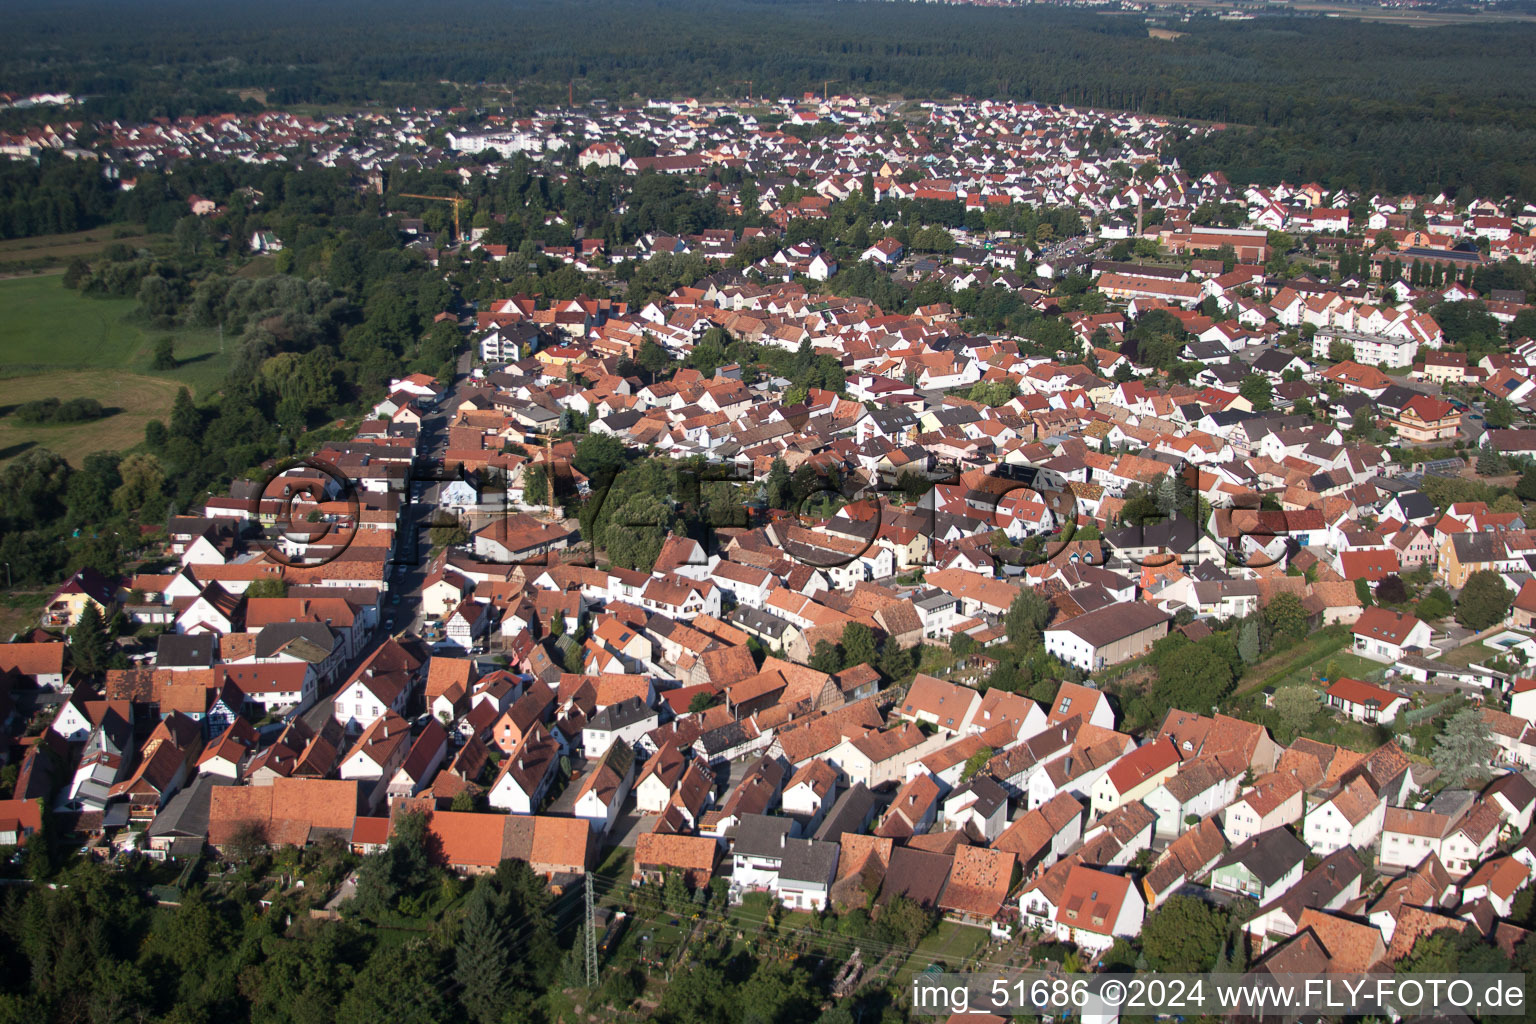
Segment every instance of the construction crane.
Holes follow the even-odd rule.
[[[843,80],[837,80],[825,80],[823,90],[823,103],[828,102],[829,96],[828,90],[830,85],[839,83]]]
[[[445,202],[453,204],[454,236],[456,240],[462,240],[460,213],[461,205],[467,204],[468,200],[461,197],[448,197],[419,194],[399,193],[401,198],[413,198],[431,201]]]
[[[752,101],[752,87],[754,83],[754,80],[736,80],[735,84],[746,84],[748,87],[748,92],[747,99],[750,104]]]

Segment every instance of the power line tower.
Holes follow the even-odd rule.
[[[592,875],[589,871],[585,876],[584,889],[585,911],[585,949],[586,981],[588,988],[595,988],[597,984],[597,938],[595,932],[595,914]]]

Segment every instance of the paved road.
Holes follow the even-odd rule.
[[[310,727],[317,728],[333,715],[334,694],[385,637],[412,630],[420,615],[420,593],[426,573],[425,561],[431,550],[428,532],[434,507],[435,485],[412,482],[409,500],[402,510],[399,527],[401,542],[397,542],[398,563],[388,567],[391,574],[380,612],[380,621],[372,636],[360,645],[361,655],[347,663],[336,675],[332,685],[302,717]],[[417,467],[421,472],[440,460],[446,449],[451,412],[462,399],[472,364],[472,352],[467,348],[459,357],[456,376],[433,412],[423,418],[418,443]],[[413,548],[408,539],[413,537],[418,541]],[[425,493],[430,485],[431,495]]]

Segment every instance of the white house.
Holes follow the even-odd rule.
[[[637,697],[631,697],[603,708],[590,718],[583,729],[580,737],[583,754],[587,759],[594,759],[603,755],[615,741],[621,741],[634,746],[659,725],[659,713]]]
[[[1145,901],[1130,877],[1112,874],[1084,865],[1074,865],[1069,873],[1055,916],[1055,934],[1058,940],[1073,942],[1086,951],[1100,953],[1110,948],[1117,937],[1135,938],[1140,932],[1145,914]]]
[[[1428,625],[1410,614],[1397,612],[1378,606],[1372,606],[1364,610],[1352,628],[1355,653],[1375,660],[1390,663],[1401,661],[1410,648],[1424,649],[1430,645],[1432,631]]]
[[[790,838],[785,837],[774,889],[781,903],[792,910],[820,911],[827,906],[831,886],[835,880],[841,847],[839,843],[810,839]]]
[[[538,810],[550,787],[559,774],[560,743],[537,722],[501,764],[501,768],[488,793],[489,805],[516,814],[533,814]]]
[[[1347,717],[1359,722],[1387,724],[1393,722],[1400,712],[1406,710],[1409,704],[1408,698],[1381,687],[1352,678],[1340,678],[1330,685],[1325,695],[1327,705],[1338,710]]]
[[[1262,832],[1298,822],[1302,816],[1304,800],[1303,787],[1295,775],[1287,772],[1272,772],[1255,780],[1255,784],[1228,805],[1223,814],[1223,830],[1230,842],[1240,843]]]
[[[612,826],[628,794],[636,773],[636,758],[632,747],[621,739],[610,745],[600,760],[588,767],[587,774],[580,784],[574,810],[575,816],[586,819],[594,830],[605,834]]]
[[[1326,855],[1346,846],[1362,849],[1369,847],[1381,832],[1385,814],[1386,801],[1374,792],[1364,778],[1356,776],[1331,797],[1306,811],[1303,828],[1303,839],[1315,854]]]
[[[737,890],[777,890],[780,869],[794,824],[791,819],[757,814],[743,814],[732,832],[732,887]]]

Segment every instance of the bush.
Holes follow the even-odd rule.
[[[98,400],[87,398],[76,398],[62,402],[57,398],[48,398],[19,405],[13,414],[18,421],[31,424],[58,424],[84,422],[101,418],[106,414]]]

